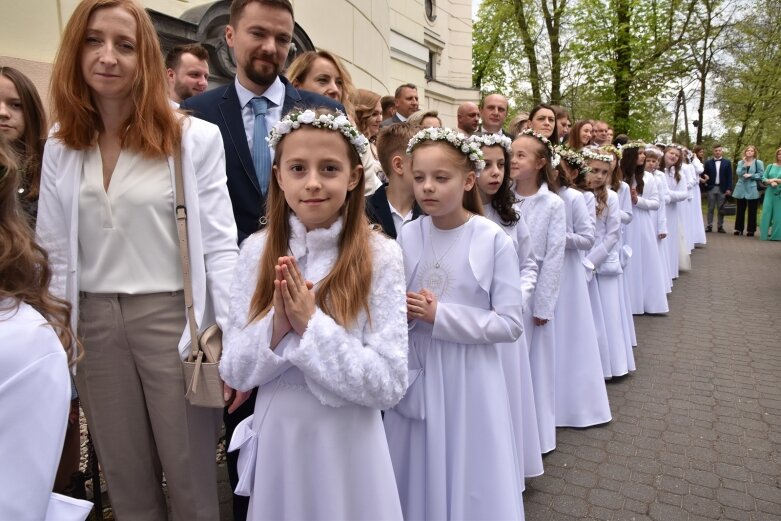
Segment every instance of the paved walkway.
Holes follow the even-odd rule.
[[[634,350],[638,371],[607,386],[614,420],[604,427],[581,430],[558,429],[558,449],[544,459],[545,475],[528,481],[525,501],[527,521],[563,521],[579,519],[618,520],[776,520],[781,519],[781,268],[781,244],[733,236],[728,223],[728,235],[708,233],[708,245],[692,254],[692,270],[675,282],[668,315],[635,317],[639,346]]]

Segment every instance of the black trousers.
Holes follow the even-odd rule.
[[[749,233],[755,233],[757,226],[757,211],[759,199],[736,199],[736,212],[735,231],[744,231],[744,222],[746,209],[748,209],[748,222],[746,231]]]
[[[254,411],[257,393],[257,387],[252,392],[250,397],[232,414],[228,414],[227,407],[224,410],[224,418],[226,441],[226,451],[229,446],[231,438],[236,427],[240,422],[251,415]],[[249,502],[249,497],[233,494],[233,521],[245,521],[247,517]],[[235,451],[226,455],[227,466],[231,490],[235,490],[238,483],[237,463],[239,451]]]

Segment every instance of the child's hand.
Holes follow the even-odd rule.
[[[547,324],[548,323],[548,319],[544,319],[536,317],[533,317],[533,321],[535,326],[543,326]]]
[[[633,204],[636,205],[638,201],[638,193],[636,189],[632,187],[631,192],[631,199]]]
[[[292,328],[291,324],[287,316],[281,290],[281,284],[284,279],[281,264],[284,258],[279,258],[279,264],[275,268],[275,275],[273,299],[274,314],[273,321],[273,337],[282,339]]]
[[[407,293],[407,299],[408,319],[414,319],[421,320],[425,322],[433,324],[435,319],[437,303],[435,295],[425,288],[420,293],[410,292]]]
[[[666,233],[661,233],[659,234],[658,235],[658,239],[664,239],[668,236],[667,235]]]
[[[281,263],[277,266],[281,269],[282,279],[279,284],[286,315],[293,330],[300,335],[303,335],[310,320],[315,312],[316,306],[312,283],[303,279],[294,257],[283,257]]]

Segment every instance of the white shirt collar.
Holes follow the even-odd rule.
[[[396,115],[401,122],[406,122],[408,118],[404,116],[397,112]]]
[[[282,107],[285,95],[285,86],[280,79],[278,75],[275,80],[261,95],[266,98],[278,107]],[[235,78],[235,85],[241,108],[245,107],[250,102],[252,98],[259,96],[241,85],[237,75]]]

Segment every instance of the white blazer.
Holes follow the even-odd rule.
[[[188,234],[195,317],[201,331],[216,322],[223,330],[227,326],[230,284],[233,267],[238,256],[237,231],[226,183],[225,157],[222,138],[217,126],[196,118],[184,117],[183,121],[182,154],[182,172],[188,219]],[[72,325],[75,332],[79,315],[78,214],[80,181],[85,151],[72,150],[55,138],[49,138],[45,148],[42,169],[37,224],[37,233],[40,244],[48,251],[52,273],[51,292],[73,304]],[[189,353],[190,335],[186,325],[178,346],[183,360]],[[168,160],[172,183],[174,183],[174,160],[170,156]],[[175,217],[173,202],[171,218]]]

